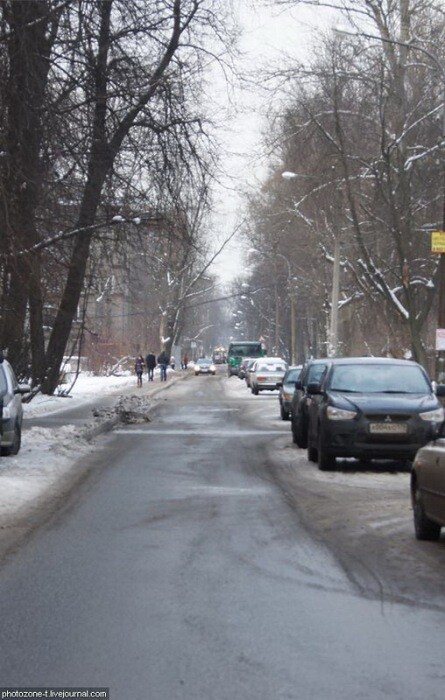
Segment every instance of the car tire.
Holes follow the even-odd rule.
[[[317,462],[318,458],[318,454],[317,449],[309,445],[308,444],[307,451],[307,456],[309,461],[314,463]]]
[[[412,497],[413,512],[415,535],[418,540],[434,541],[439,540],[441,528],[438,524],[430,520],[425,513],[420,491],[416,482],[413,486]]]
[[[14,429],[14,438],[12,443],[10,446],[6,446],[1,448],[1,454],[5,456],[10,456],[17,455],[20,449],[21,445],[21,430],[20,425],[16,422]]]
[[[280,404],[280,412],[281,418],[284,422],[285,421],[289,420],[289,412],[285,411],[282,404]]]
[[[319,440],[317,454],[318,452],[318,457],[317,461],[319,470],[324,471],[329,471],[335,468],[335,458],[325,447],[323,443],[321,437]]]
[[[258,387],[253,386],[252,388],[252,392],[254,395],[258,395],[259,394],[259,390]]]
[[[301,426],[301,421],[296,420],[292,419],[292,424],[293,440],[296,445],[302,449],[306,449],[308,445],[307,442],[307,436],[305,435]],[[315,462],[316,460],[310,460]]]

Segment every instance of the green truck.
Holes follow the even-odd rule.
[[[242,360],[247,357],[254,358],[265,356],[266,351],[261,342],[257,341],[241,341],[239,342],[230,342],[227,354],[228,374],[229,377],[233,375],[238,375],[240,365]]]

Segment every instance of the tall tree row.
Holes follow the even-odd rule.
[[[310,305],[298,311],[302,317],[319,318],[322,309],[326,309],[324,343],[329,341],[328,325],[332,290],[333,262],[340,248],[340,317],[350,321],[343,339],[343,351],[412,353],[413,358],[425,363],[433,351],[433,325],[438,258],[431,255],[429,231],[442,228],[445,157],[442,128],[445,63],[445,18],[441,3],[416,0],[355,0],[330,3],[317,2],[317,7],[337,7],[342,14],[343,33],[334,30],[321,37],[312,58],[306,63],[287,67],[280,75],[285,87],[280,104],[280,114],[272,115],[275,130],[268,143],[274,155],[268,184],[269,220],[287,217],[291,224],[263,227],[264,211],[253,219],[254,228],[266,249],[272,250],[276,236],[285,250],[296,277],[296,295]],[[283,287],[283,308],[289,305],[289,290]],[[281,4],[296,5],[300,3],[281,0]],[[282,171],[288,171],[288,180],[281,178]]]
[[[184,211],[187,203],[199,201],[201,210],[208,199],[207,179],[212,167],[212,145],[205,131],[205,117],[198,99],[204,64],[211,54],[221,56],[230,43],[220,5],[214,0],[162,0],[153,4],[142,0],[4,0],[0,5],[2,91],[1,154],[1,305],[0,342],[18,368],[23,370],[31,356],[33,381],[50,394],[58,384],[60,366],[84,292],[98,235],[110,236],[110,229],[121,221],[121,208],[165,221],[157,230],[168,239],[179,242],[170,257],[181,271],[190,263],[197,227],[195,214]],[[172,204],[171,193],[179,181],[183,189]],[[44,327],[46,317],[50,318],[49,338],[45,340]],[[135,225],[124,232],[134,238]]]

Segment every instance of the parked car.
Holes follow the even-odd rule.
[[[216,368],[211,359],[207,358],[199,358],[195,363],[194,368],[195,376],[202,374],[209,374],[216,375]]]
[[[255,361],[251,369],[250,378],[250,387],[253,394],[258,395],[260,391],[269,390],[277,390],[277,383],[282,382],[285,373],[287,369],[287,364],[282,358],[276,357],[265,357]]]
[[[293,442],[301,448],[307,448],[308,414],[308,407],[312,399],[307,392],[307,387],[309,382],[319,381],[327,368],[329,360],[322,358],[308,360],[304,365],[301,374],[295,386],[295,390],[291,399],[291,404],[290,411],[292,424],[291,426],[292,430]]]
[[[248,357],[249,358],[244,358],[241,362],[238,372],[238,376],[241,380],[246,378],[247,370],[248,366],[252,366],[252,365],[255,361],[256,358],[252,358]]]
[[[250,358],[247,364],[246,369],[245,381],[248,388],[250,388],[250,381],[252,369],[256,361],[256,358]]]
[[[445,439],[442,438],[429,443],[418,451],[415,457],[411,474],[411,498],[412,502],[415,534],[418,540],[437,540],[440,535],[441,527],[445,526]]]
[[[15,455],[19,452],[21,444],[21,432],[23,415],[22,400],[22,394],[31,391],[28,385],[19,385],[13,370],[9,362],[0,356],[0,400],[1,422],[0,451],[2,455]]]
[[[282,420],[288,420],[290,416],[291,406],[291,402],[295,389],[295,385],[301,374],[302,365],[289,367],[284,376],[283,381],[278,383],[279,387],[279,395],[280,413]]]
[[[418,449],[439,435],[445,414],[437,396],[445,396],[445,385],[439,385],[434,393],[430,380],[423,367],[413,361],[384,358],[361,358],[331,359],[321,381],[309,382],[307,391],[312,400],[308,409],[309,422],[308,433],[308,457],[310,461],[318,461],[319,469],[326,470],[335,467],[335,457],[351,457],[361,459],[390,459],[412,461]]]

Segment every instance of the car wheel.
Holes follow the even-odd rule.
[[[309,461],[312,462],[317,462],[318,456],[318,454],[317,449],[309,445],[308,444],[307,452],[307,456]]]
[[[318,445],[318,466],[319,470],[326,471],[331,470],[335,468],[335,458],[325,447],[320,437]]]
[[[420,491],[416,482],[413,487],[412,495],[413,513],[415,534],[417,539],[419,540],[436,541],[440,536],[441,527],[436,523],[430,520],[425,513]]]
[[[303,449],[307,448],[307,436],[303,432],[301,424],[301,421],[295,420],[293,418],[292,423],[293,441],[299,447]],[[315,462],[316,460],[310,460]]]
[[[9,446],[1,448],[1,454],[7,456],[13,455],[17,455],[20,449],[21,445],[21,430],[20,426],[16,422],[14,429],[14,438],[12,444]]]
[[[288,412],[284,409],[282,404],[280,404],[280,411],[281,419],[285,421],[288,420],[289,420],[289,412]]]
[[[259,393],[259,388],[255,386],[254,386],[252,390],[254,394],[254,395],[258,395]]]

